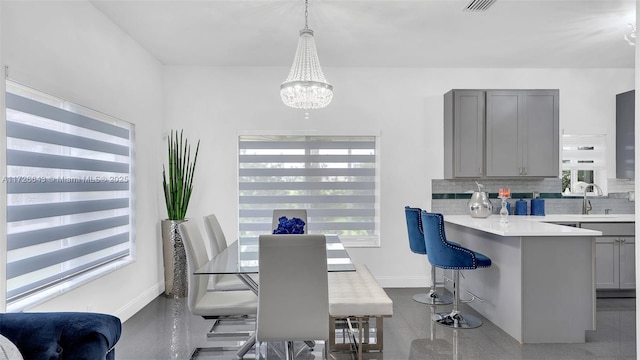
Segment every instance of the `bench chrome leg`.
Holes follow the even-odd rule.
[[[376,317],[376,350],[381,351],[382,351],[383,347],[383,317]]]
[[[285,343],[286,347],[286,360],[293,360],[295,359],[295,355],[294,342],[292,341],[288,341]]]
[[[363,352],[374,351],[383,351],[383,317],[379,316],[373,316],[371,317],[364,317],[330,318],[330,327],[329,341],[327,348],[331,351],[351,351],[361,359]],[[345,323],[342,327],[342,343],[336,344],[336,321],[340,321]],[[370,342],[371,334],[371,319],[375,319],[375,342]]]
[[[363,342],[363,335],[364,337],[363,330],[363,322],[361,317],[359,317],[358,320],[358,347],[357,345],[358,353],[358,360],[362,360]]]

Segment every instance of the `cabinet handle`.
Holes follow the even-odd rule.
[[[519,167],[519,175],[522,175],[522,167]]]
[[[525,167],[523,167],[523,171],[524,175],[527,175],[527,168]]]
[[[620,242],[625,243],[626,243],[626,239],[620,239]]]

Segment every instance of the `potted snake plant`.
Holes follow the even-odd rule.
[[[191,147],[188,141],[183,135],[183,131],[178,132],[172,130],[168,139],[168,165],[166,169],[163,164],[163,188],[168,218],[161,221],[165,286],[165,296],[172,297],[185,297],[187,292],[187,267],[185,249],[178,228],[179,224],[184,221],[192,192],[195,167],[198,155],[200,142],[199,140],[192,160],[191,155]]]

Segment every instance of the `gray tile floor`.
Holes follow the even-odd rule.
[[[636,359],[635,298],[610,298],[597,300],[597,331],[587,331],[587,342],[583,344],[528,344],[522,345],[487,320],[481,328],[455,331],[438,326],[431,326],[429,307],[412,301],[412,296],[421,289],[385,289],[394,302],[394,316],[384,321],[384,353],[367,353],[365,359],[406,360],[430,359],[465,360],[576,360],[595,359],[600,360],[623,359]],[[194,348],[217,345],[206,340],[205,334],[211,326],[211,321],[192,316],[188,312],[183,300],[170,299],[160,296],[123,324],[123,334],[116,348],[116,359],[121,360],[141,360],[188,359]],[[235,351],[215,353],[201,353],[196,359],[235,359]],[[314,351],[302,354],[304,360],[321,359],[321,346],[317,346]],[[331,358],[336,360],[351,359],[351,355],[346,353],[331,353]],[[463,309],[477,315],[474,311],[463,305]],[[438,307],[438,312],[450,307]],[[268,352],[271,360],[273,352]]]

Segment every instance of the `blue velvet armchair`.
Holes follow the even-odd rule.
[[[10,340],[19,350],[25,360],[51,360],[55,359],[66,360],[115,360],[115,352],[114,347],[121,335],[122,327],[120,319],[111,315],[95,313],[71,312],[33,312],[31,313],[10,313],[0,314],[0,334]]]

